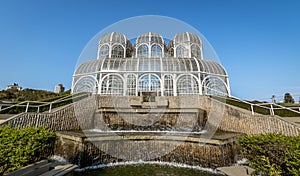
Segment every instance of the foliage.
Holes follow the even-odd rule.
[[[239,138],[238,142],[241,148],[242,155],[247,158],[250,162],[250,166],[256,170],[256,174],[282,175],[300,175],[300,136],[292,137],[285,136],[281,134],[264,134],[266,135],[244,136]]]
[[[4,91],[0,91],[0,100],[1,98],[1,93],[7,97],[6,95],[11,93],[8,92],[15,92],[14,97],[14,98],[9,100],[16,100],[14,99],[21,100],[32,101],[47,102],[51,102],[60,99],[69,95],[70,95],[70,90],[58,94],[41,90],[24,89],[23,91],[11,90]],[[17,114],[23,112],[25,112],[26,106],[26,104],[22,104],[25,106],[19,107],[14,107],[0,112],[2,114]],[[49,110],[49,105],[50,104],[41,106],[39,111],[41,112]],[[57,103],[53,104],[52,108],[53,108],[64,105],[70,103],[63,102],[61,103]],[[27,112],[36,112],[38,111],[38,107],[29,107]],[[42,104],[38,103],[30,102],[30,105],[40,105]],[[2,108],[8,107],[13,104],[11,103],[10,105],[2,106]],[[20,98],[22,97],[27,97],[25,98]],[[43,98],[44,99],[39,99],[39,98]]]
[[[51,132],[46,129],[42,127],[35,128],[33,127],[29,127],[18,129],[13,128],[10,126],[0,126],[0,175],[3,175],[5,173],[10,172],[27,165],[38,161],[48,156],[53,153],[54,146],[56,138],[55,132]]]
[[[284,103],[294,103],[295,102],[293,97],[292,97],[290,93],[285,93],[284,98]]]
[[[53,92],[41,90],[27,89],[25,89],[20,91],[16,90],[4,90],[0,91],[0,100],[8,100],[13,102],[32,101],[36,101],[40,100],[49,99],[62,96],[68,95],[70,94],[70,90],[62,93],[61,94],[57,94]]]

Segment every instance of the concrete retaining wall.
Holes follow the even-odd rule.
[[[95,111],[95,106],[91,102],[96,97],[90,96],[92,97],[87,98],[66,106],[59,108],[54,111],[50,113],[46,112],[42,113],[22,113],[12,117],[1,123],[0,125],[10,125],[13,127],[22,127],[31,126],[35,127],[42,126],[50,129],[54,131],[76,130],[80,130],[81,128],[86,129],[93,127],[93,115]],[[78,123],[78,119],[75,117],[79,117],[80,115],[80,123]],[[81,126],[79,124],[85,124]]]
[[[70,134],[58,133],[59,139],[56,145],[55,155],[61,156],[68,161],[81,167],[118,162],[133,161],[157,161],[179,163],[195,166],[199,166],[211,168],[214,168],[231,165],[236,162],[237,150],[237,145],[233,142],[226,142],[220,145],[205,143],[201,143],[198,137],[193,141],[186,140],[180,141],[175,141],[172,137],[164,136],[167,138],[161,138],[161,136],[154,136],[144,139],[139,136],[135,139],[125,140],[121,136],[105,134],[104,139],[96,136],[91,136],[87,139],[78,135],[74,138],[75,134]],[[110,138],[110,140],[105,139]]]

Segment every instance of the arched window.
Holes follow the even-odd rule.
[[[160,46],[155,44],[155,46],[154,44],[151,48],[151,57],[162,57],[162,50]]]
[[[136,76],[133,74],[131,74],[127,76],[127,81],[126,79],[127,85],[127,92],[126,94],[130,96],[135,96],[136,94]]]
[[[73,88],[73,93],[85,92],[96,93],[97,91],[97,82],[93,77],[89,76],[81,78],[79,81],[77,81]]]
[[[227,88],[225,84],[219,78],[213,77],[207,77],[209,78],[205,78],[203,84],[203,93],[205,94],[221,96],[227,96],[228,94]]]
[[[183,46],[178,46],[176,49],[176,57],[185,58],[183,57],[188,57],[188,50]]]
[[[164,95],[167,96],[172,96],[174,95],[173,82],[173,77],[170,75],[165,75],[164,78]]]
[[[109,46],[107,45],[103,45],[100,49],[99,54],[99,58],[102,58],[100,59],[104,58],[108,58],[109,56]]]
[[[158,76],[154,74],[146,74],[142,75],[139,79],[139,91],[159,91],[160,89],[160,80]]]
[[[191,56],[194,57],[202,59],[201,58],[201,51],[200,47],[194,44],[191,46]]]
[[[106,76],[105,76],[102,82],[101,90],[101,94],[114,95],[123,95],[123,89],[124,89],[123,85],[123,81],[121,77],[117,75],[108,75]]]
[[[114,58],[123,58],[124,56],[124,50],[122,46],[120,45],[115,45],[114,47],[113,45],[112,53],[111,57]]]
[[[194,76],[190,75],[181,75],[177,81],[177,93],[178,95],[195,94],[199,94],[199,85],[198,81]]]
[[[148,52],[149,54],[148,47],[148,46],[144,44],[140,46],[139,45],[137,52],[137,57],[140,58],[144,58],[148,57]]]

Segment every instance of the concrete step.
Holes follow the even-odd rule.
[[[227,167],[220,167],[216,169],[219,171],[220,171],[228,176],[247,176],[252,174],[255,170],[247,166],[231,166]]]
[[[64,165],[59,165],[54,168],[54,169],[47,172],[39,176],[62,176],[72,171],[78,167],[79,166],[71,164],[68,164]]]
[[[53,163],[49,163],[48,160],[44,160],[37,162],[33,164],[26,166],[13,172],[7,174],[7,176],[37,176],[46,172],[48,172],[52,164]]]
[[[7,174],[7,176],[62,176],[72,171],[78,167],[77,165],[72,164],[60,165],[56,165],[54,168],[54,163],[48,162],[48,160],[43,160],[27,166],[26,166],[13,172]]]
[[[0,114],[0,120],[5,120],[17,114]]]
[[[284,117],[285,120],[295,123],[299,125],[300,125],[300,117]]]

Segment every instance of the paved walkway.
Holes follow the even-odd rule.
[[[5,120],[17,114],[0,114],[0,123],[4,122]]]
[[[220,171],[229,176],[247,176],[251,174],[253,171],[254,173],[254,169],[251,168],[247,166],[231,166],[229,167],[220,167],[216,169],[219,171]]]
[[[300,127],[300,117],[284,117],[284,119],[290,122],[293,122],[299,125]]]

